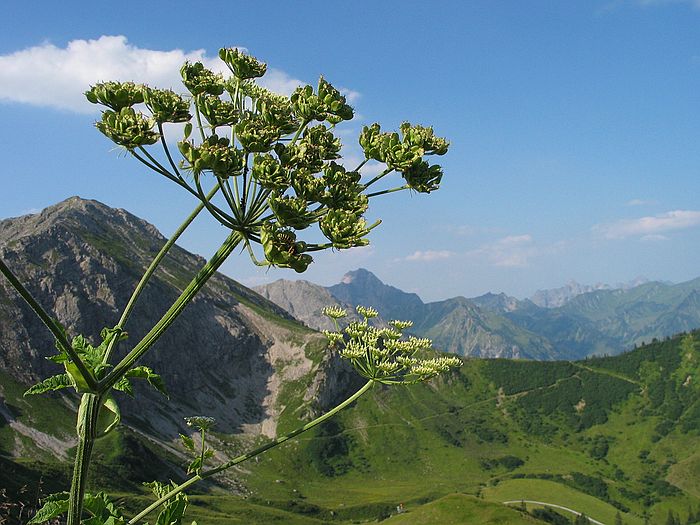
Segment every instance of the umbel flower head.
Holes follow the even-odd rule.
[[[201,62],[186,62],[179,71],[186,93],[129,82],[101,82],[86,91],[87,100],[105,107],[97,129],[154,172],[166,177],[199,199],[218,222],[236,233],[255,264],[291,268],[301,273],[311,264],[313,252],[328,249],[346,249],[368,245],[368,235],[381,221],[366,219],[371,198],[403,189],[427,194],[439,188],[443,169],[427,161],[428,156],[445,154],[449,146],[446,140],[435,135],[432,128],[403,122],[398,133],[382,131],[378,123],[364,128],[358,140],[366,158],[354,169],[344,165],[341,158],[342,144],[335,127],[353,118],[354,112],[344,95],[322,76],[316,85],[299,86],[290,97],[274,93],[256,83],[267,71],[267,64],[236,48],[224,48],[218,53],[227,75],[209,69]],[[174,123],[184,124],[184,135],[174,149],[165,138],[165,130]],[[363,180],[360,169],[370,160],[382,163],[387,167],[371,180]],[[398,187],[374,188],[394,170],[402,175],[404,184]]]
[[[339,356],[348,360],[363,377],[385,384],[411,384],[425,381],[462,365],[462,361],[456,356],[427,357],[432,349],[432,342],[428,339],[412,337],[404,338],[401,331],[412,326],[411,321],[390,321],[388,327],[381,328],[370,325],[369,319],[377,317],[378,313],[374,308],[358,306],[357,311],[363,321],[351,321],[344,330],[323,331],[331,344],[340,346]],[[323,314],[333,319],[338,329],[338,320],[346,316],[346,311],[336,306],[324,308]]]

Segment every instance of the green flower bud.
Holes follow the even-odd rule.
[[[273,193],[269,196],[268,201],[271,208],[280,226],[295,228],[295,230],[303,230],[318,219],[312,211],[307,210],[307,201],[298,197],[280,196]]]
[[[244,119],[235,126],[235,130],[238,138],[242,146],[246,151],[253,152],[269,152],[273,147],[273,143],[280,139],[280,132],[279,128],[270,125],[258,116],[252,116]]]
[[[335,210],[331,209],[320,221],[319,226],[324,235],[332,242],[334,247],[339,249],[343,249],[360,246],[364,246],[369,244],[369,240],[364,238],[372,228],[367,228],[366,221],[361,215],[341,210]]]
[[[416,146],[424,150],[426,154],[444,155],[448,151],[449,144],[444,138],[436,137],[432,127],[425,127],[418,125],[412,125],[405,121],[400,127],[403,137],[403,142],[412,146]]]
[[[354,115],[353,108],[346,103],[346,97],[344,96],[321,76],[318,83],[318,97],[324,105],[325,110],[329,115],[341,120],[351,120]]]
[[[340,343],[343,339],[343,334],[338,332],[332,332],[327,330],[323,330],[322,332],[326,337],[328,340],[330,345],[334,345]]]
[[[415,145],[399,140],[398,132],[389,134],[381,134],[379,147],[382,148],[382,153],[388,168],[394,169],[398,171],[402,171],[407,169],[422,161],[422,158],[425,153],[424,149],[419,145]]]
[[[232,102],[222,100],[217,96],[203,94],[196,97],[196,103],[198,108],[201,113],[209,123],[212,128],[223,126],[230,126],[236,124],[239,120],[239,112]]]
[[[189,171],[198,177],[204,171],[211,171],[217,176],[223,178],[240,175],[244,167],[244,155],[242,151],[230,145],[228,138],[213,135],[196,147],[192,141],[182,141],[178,143],[178,147],[185,160],[182,163],[182,168]]]
[[[336,138],[334,134],[323,125],[319,125],[305,130],[303,136],[297,143],[292,146],[285,146],[281,144],[276,145],[275,149],[283,165],[290,167],[303,168],[314,174],[322,169],[325,161],[336,159],[340,157],[339,153],[342,146],[340,139]]]
[[[353,108],[346,103],[346,98],[335,88],[322,77],[320,77],[318,85],[317,94],[314,94],[313,89],[310,85],[297,88],[291,97],[292,105],[295,113],[299,119],[308,122],[315,120],[321,121],[328,120],[332,124],[336,124],[344,120],[349,120],[353,118]]]
[[[263,188],[283,192],[290,186],[290,179],[289,172],[271,155],[267,154],[263,155],[257,154],[254,157],[254,164],[252,170],[252,175],[259,183]]]
[[[243,80],[260,77],[265,74],[267,66],[265,63],[259,61],[251,55],[247,55],[235,48],[222,48],[219,52],[220,59],[225,62],[236,78]]]
[[[274,97],[264,96],[259,99],[257,103],[257,110],[262,121],[273,127],[278,128],[280,135],[286,135],[294,132],[298,129],[299,125],[292,111],[292,107],[288,98],[279,96]]]
[[[166,90],[154,89],[147,86],[143,88],[143,99],[146,105],[151,112],[156,122],[161,123],[169,122],[174,123],[188,122],[191,118],[189,111],[189,103],[179,95],[170,90]]]
[[[159,133],[152,130],[155,125],[155,120],[146,118],[142,113],[137,113],[130,107],[124,107],[117,112],[109,110],[103,112],[101,121],[98,121],[95,125],[97,129],[117,144],[131,150],[141,146],[153,144],[158,141],[160,137]]]
[[[323,178],[328,189],[319,200],[329,208],[340,209],[357,213],[364,213],[368,206],[368,197],[362,193],[364,189],[359,182],[361,177],[358,172],[347,172],[344,167],[334,162],[331,162],[324,167],[324,176]]]
[[[186,61],[180,70],[183,83],[193,96],[199,95],[205,93],[212,95],[218,96],[222,94],[224,90],[224,83],[223,76],[219,74],[215,74],[200,62],[191,63]]]
[[[86,98],[92,103],[98,103],[108,107],[117,112],[124,108],[133,106],[144,101],[143,92],[144,86],[141,84],[136,84],[132,82],[112,82],[98,83],[85,92]]]
[[[382,134],[378,123],[375,123],[370,126],[364,126],[359,137],[359,142],[364,151],[366,159],[373,159],[381,162],[385,162],[385,157],[381,146],[381,142],[380,138]]]
[[[319,201],[324,192],[325,186],[325,181],[321,178],[316,177],[307,169],[299,169],[292,172],[291,184],[294,189],[297,196],[307,201]]]
[[[303,253],[307,247],[306,243],[300,241],[296,241],[296,235],[291,229],[280,229],[273,223],[264,223],[261,228],[260,235],[265,256],[268,262],[275,266],[286,268],[292,268],[298,273],[304,272],[313,260],[310,255]]]
[[[323,103],[318,96],[313,93],[313,88],[309,85],[297,88],[291,96],[291,102],[295,114],[301,121],[308,122],[315,120],[321,121],[325,120],[326,116],[325,108]]]
[[[422,193],[429,193],[434,190],[438,189],[443,174],[442,169],[439,165],[429,165],[426,161],[422,161],[402,171],[402,175],[410,188]]]

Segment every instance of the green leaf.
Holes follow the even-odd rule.
[[[193,460],[188,466],[187,470],[187,474],[195,473],[199,471],[201,469],[202,465],[202,460],[201,456],[199,456]]]
[[[100,492],[95,495],[86,494],[83,503],[84,509],[94,516],[82,521],[82,525],[122,525],[126,523],[120,508],[115,505],[104,492]]]
[[[99,412],[97,426],[97,437],[102,437],[106,435],[120,423],[121,417],[119,408],[116,402],[112,396],[106,397],[102,406]]]
[[[53,391],[65,388],[73,387],[73,383],[70,376],[67,374],[62,374],[50,377],[33,386],[26,391],[23,395],[32,395],[44,393],[48,391]]]
[[[38,524],[43,523],[59,516],[67,512],[69,503],[69,496],[67,492],[54,494],[44,499],[44,504],[42,508],[38,510],[36,514],[27,524]]]
[[[184,492],[180,492],[167,501],[163,503],[163,509],[159,515],[154,525],[180,525],[188,504],[188,498]],[[150,483],[145,483],[153,492],[157,499],[164,496],[173,489],[177,487],[175,483],[166,484],[155,481]]]
[[[191,451],[191,452],[195,452],[195,447],[193,438],[190,438],[192,437],[181,434],[180,433],[180,437],[185,448]]]
[[[163,381],[160,375],[153,372],[153,370],[145,366],[139,366],[129,370],[125,375],[125,377],[131,377],[135,378],[146,379],[149,383],[152,386],[167,398],[169,398]]]
[[[123,377],[112,387],[116,390],[124,392],[131,397],[133,397],[133,388],[130,382],[126,377]]]
[[[74,386],[79,393],[90,392],[91,390],[87,382],[83,376],[75,363],[71,361],[65,361],[64,366],[67,373],[70,377],[72,381],[72,386]]]

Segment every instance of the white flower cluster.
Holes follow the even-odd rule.
[[[338,319],[345,317],[345,311],[337,307],[326,307],[322,312],[336,322],[337,331],[323,331],[331,345],[343,345],[339,352],[342,357],[348,360],[363,377],[385,384],[409,384],[421,382],[460,366],[462,362],[457,356],[423,357],[432,350],[432,342],[428,339],[411,336],[404,340],[402,330],[412,326],[411,321],[390,321],[389,327],[379,328],[369,325],[368,320],[379,315],[375,308],[358,306],[356,311],[363,317],[363,321],[351,321],[342,332],[338,327]]]

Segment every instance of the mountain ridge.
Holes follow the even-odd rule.
[[[316,321],[323,300],[346,308],[354,304],[373,306],[387,318],[414,320],[413,332],[417,335],[432,338],[436,347],[465,356],[543,359],[577,359],[592,355],[616,354],[647,341],[661,338],[700,327],[700,278],[676,284],[638,279],[617,289],[605,285],[571,296],[559,306],[540,306],[530,299],[520,300],[502,293],[489,293],[473,298],[456,297],[424,304],[417,294],[404,292],[383,282],[365,268],[346,273],[338,284],[327,287],[305,282],[305,298],[313,296],[317,308],[303,314],[299,306],[303,300],[296,296],[294,281],[278,281],[255,288],[257,292],[281,306],[291,308],[302,322],[316,329],[330,329]],[[285,305],[275,300],[276,288],[285,288]]]

